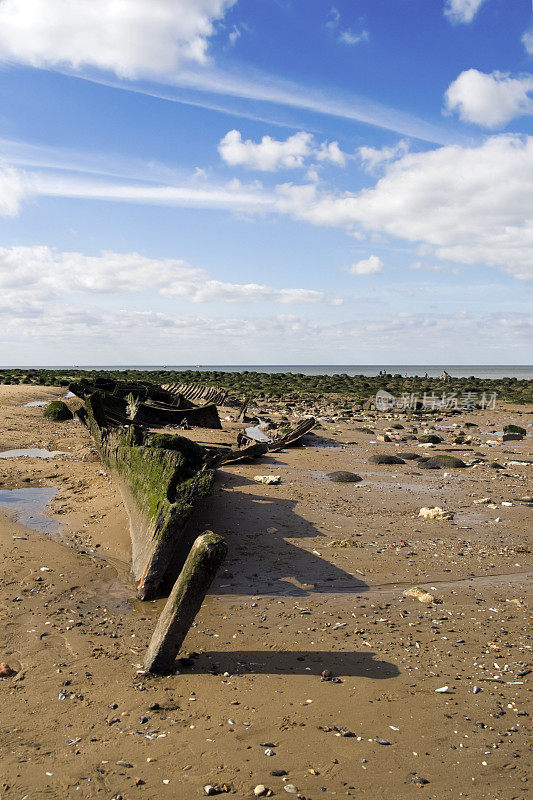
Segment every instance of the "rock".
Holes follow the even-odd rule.
[[[281,475],[257,475],[252,479],[257,482],[268,485],[275,485],[281,483]]]
[[[421,457],[417,462],[416,466],[421,469],[440,469],[439,464],[435,463],[436,462],[431,461],[429,457]]]
[[[411,597],[416,599],[420,602],[424,604],[429,604],[435,602],[440,602],[435,599],[434,596],[429,593],[425,590],[419,587],[413,587],[403,592],[403,597]]]
[[[474,504],[482,504],[484,505],[489,504],[493,504],[493,500],[488,497],[484,497],[486,498],[481,498],[473,501]]]
[[[268,790],[266,786],[262,784],[260,784],[254,787],[254,794],[256,797],[260,797],[266,794]]]
[[[509,433],[520,434],[525,436],[527,432],[526,429],[520,426],[512,424],[509,424],[503,427],[504,433]]]
[[[368,460],[371,463],[390,465],[401,464],[405,463],[402,458],[393,455],[375,454],[370,456]]]
[[[359,482],[363,480],[360,476],[355,473],[350,472],[341,470],[328,473],[327,477],[333,482],[344,483],[352,483]]]
[[[443,467],[448,468],[466,468],[466,464],[460,459],[456,457],[448,455],[437,455],[429,458],[426,460],[423,468]]]
[[[292,784],[285,784],[284,789],[287,792],[292,794],[296,794],[299,792],[298,791],[297,787]]]
[[[217,794],[217,792],[214,786],[212,785],[206,785],[205,784],[204,789],[205,794],[209,796]]]
[[[422,443],[429,444],[437,444],[443,441],[441,437],[435,434],[426,434],[419,437],[418,441]]]
[[[517,433],[505,433],[500,437],[499,437],[501,442],[514,441],[519,441],[523,439],[525,437],[521,434]]]
[[[0,665],[0,678],[6,678],[11,677],[17,674],[17,670],[14,669],[3,661]]]
[[[389,745],[391,745],[391,743],[389,740],[383,739],[378,739],[377,742],[378,744],[386,746]]]
[[[400,452],[402,453],[398,453],[398,457],[406,461],[411,460],[417,460],[421,458],[420,454],[415,453],[411,452]]]
[[[73,419],[73,415],[68,406],[62,401],[56,400],[47,405],[43,412],[44,417],[53,421],[64,421]]]
[[[379,434],[376,436],[376,440],[380,442],[388,442],[392,441],[391,437],[387,434]]]
[[[419,518],[428,519],[444,519],[451,520],[454,516],[453,512],[443,510],[441,507],[436,507],[430,508],[426,507],[422,507],[419,512],[418,515]]]
[[[285,770],[281,769],[275,769],[277,770],[272,770],[270,773],[271,776],[278,777],[286,776],[289,773]]]

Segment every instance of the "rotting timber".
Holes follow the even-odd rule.
[[[132,404],[121,397],[97,390],[83,395],[85,406],[78,415],[87,425],[98,449],[102,461],[118,484],[129,517],[132,548],[132,571],[139,598],[148,599],[155,597],[163,581],[173,581],[188,557],[194,539],[185,530],[186,523],[194,509],[196,502],[208,495],[212,487],[215,472],[213,452],[179,435],[151,432],[128,417],[126,406]],[[82,389],[74,384],[70,389],[78,396],[82,395]]]
[[[170,392],[152,383],[120,381],[109,379],[97,379],[93,381],[83,380],[70,384],[69,390],[82,399],[96,391],[103,394],[108,414],[118,423],[135,424],[148,427],[188,426],[218,429],[222,428],[216,404],[212,403],[197,406],[182,395]]]

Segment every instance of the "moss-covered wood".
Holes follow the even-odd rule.
[[[148,671],[159,673],[167,673],[172,670],[176,656],[198,612],[215,576],[227,553],[227,544],[221,536],[209,531],[196,538],[186,561],[166,603],[151,640],[144,664]]]
[[[209,494],[214,480],[214,470],[210,468],[213,457],[210,451],[181,436],[163,436],[147,433],[133,426],[107,426],[100,392],[86,397],[87,423],[99,450],[102,460],[118,484],[129,516],[132,545],[132,570],[140,599],[148,599],[154,596],[165,576],[171,564],[177,572],[186,560],[192,541],[184,529],[197,501]]]

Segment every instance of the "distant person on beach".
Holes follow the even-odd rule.
[[[427,372],[427,370],[424,376],[424,378],[427,378],[425,379],[429,378],[429,376]]]

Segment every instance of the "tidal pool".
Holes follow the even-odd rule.
[[[64,451],[49,451],[45,449],[35,448],[25,448],[23,449],[17,449],[1,452],[0,453],[0,458],[34,457],[35,458],[53,458],[59,455],[70,455]]]
[[[12,513],[15,521],[28,528],[49,534],[58,535],[61,528],[61,522],[45,516],[41,513],[57,493],[58,489],[51,487],[33,487],[10,490],[0,490],[0,504]]]

